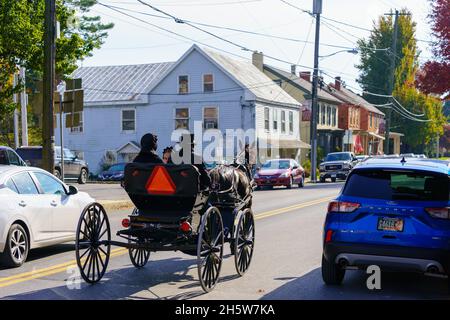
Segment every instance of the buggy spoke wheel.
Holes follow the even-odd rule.
[[[218,209],[214,207],[211,207],[203,214],[199,230],[197,250],[197,259],[199,280],[202,288],[205,292],[209,292],[214,289],[218,281],[222,264],[223,257],[224,235],[223,223],[221,215]]]
[[[81,275],[84,280],[89,283],[94,283],[99,281],[104,276],[109,261],[111,234],[109,221],[105,210],[99,203],[92,203],[85,208],[82,213],[79,220],[76,235],[75,247],[77,264]]]
[[[146,249],[142,248],[130,248],[129,251],[129,256],[132,263],[136,268],[140,268],[144,267],[147,263],[149,259],[150,255],[150,251]],[[140,239],[130,239],[129,242],[130,243],[142,244],[146,242],[145,241]]]
[[[252,211],[250,209],[246,209],[240,216],[236,229],[236,233],[234,247],[235,265],[238,275],[242,276],[245,274],[249,267],[252,259],[254,248],[255,233],[254,218]]]

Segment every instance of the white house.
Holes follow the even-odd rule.
[[[85,94],[85,104],[80,128],[66,129],[64,142],[65,146],[83,153],[92,171],[99,172],[102,162],[114,161],[121,162],[131,161],[139,150],[139,142],[142,135],[149,132],[156,133],[158,137],[159,153],[165,147],[176,143],[170,139],[175,130],[186,130],[193,132],[199,127],[204,130],[218,129],[224,136],[227,130],[254,129],[255,148],[259,154],[263,154],[262,149],[277,146],[280,154],[264,153],[260,160],[273,156],[299,158],[300,148],[306,145],[300,140],[299,115],[300,104],[249,61],[236,60],[215,52],[194,45],[176,62],[126,66],[92,67],[81,67],[74,73],[74,77],[82,77]],[[60,134],[54,134],[58,140]],[[57,127],[55,133],[60,132]]]

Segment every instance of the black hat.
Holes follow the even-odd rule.
[[[157,142],[158,139],[156,135],[149,133],[148,133],[143,136],[142,136],[140,144],[141,144],[141,148],[144,149],[156,150]]]

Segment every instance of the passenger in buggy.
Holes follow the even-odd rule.
[[[163,157],[162,159],[165,164],[174,164],[172,160],[172,157],[173,147],[169,146],[170,147],[166,147],[163,151]]]
[[[155,153],[157,149],[157,141],[158,139],[156,135],[150,133],[146,133],[141,139],[141,149],[139,153],[136,157],[133,162],[138,163],[151,163],[162,164],[163,162],[161,158]]]
[[[185,164],[191,164],[197,168],[200,174],[200,187],[202,191],[210,187],[211,181],[205,165],[202,159],[202,156],[194,153],[195,142],[194,138],[194,134],[183,134],[180,139],[180,144],[183,144],[183,141],[190,141],[190,163],[182,163]],[[183,158],[183,150],[182,148],[179,155]]]

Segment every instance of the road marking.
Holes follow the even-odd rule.
[[[76,259],[68,262],[55,265],[49,267],[27,272],[22,273],[8,277],[4,277],[0,278],[0,288],[10,286],[19,283],[24,282],[43,277],[53,275],[58,273],[65,272],[69,268],[73,267],[77,267]],[[322,203],[327,202],[335,197],[326,197],[303,203],[273,210],[268,211],[255,215],[255,220],[259,220],[288,212]],[[112,249],[110,254],[110,258],[121,256],[127,253],[129,249],[123,248]]]

